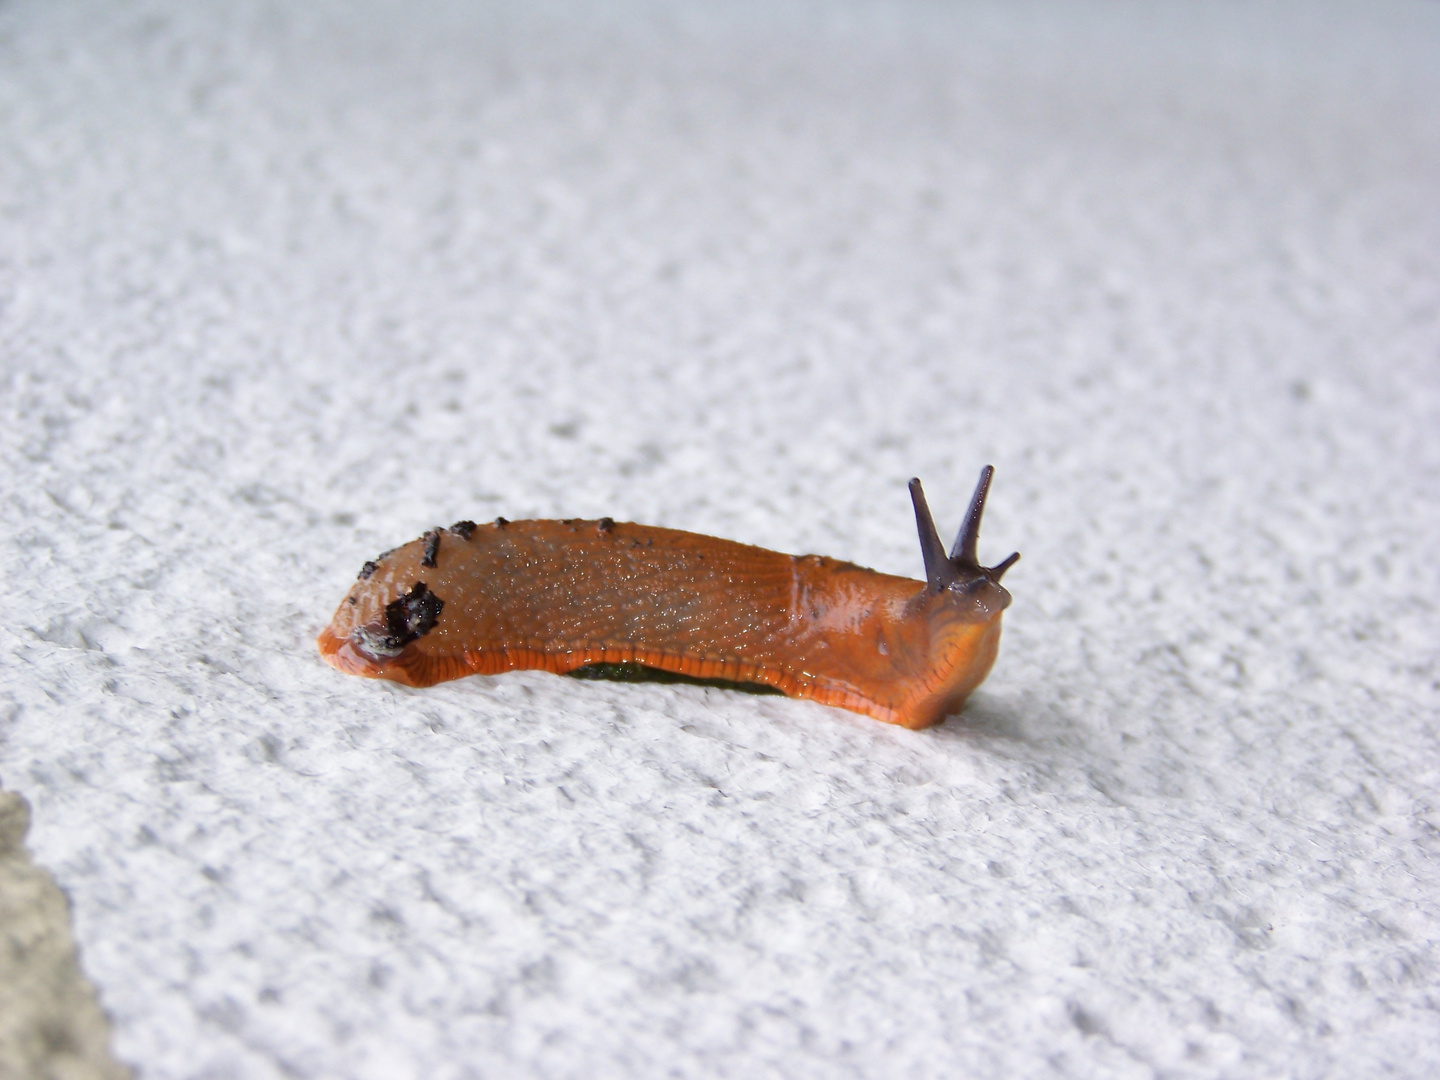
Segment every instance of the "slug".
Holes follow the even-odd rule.
[[[924,728],[958,709],[989,672],[996,658],[1002,613],[1012,598],[999,582],[1019,553],[988,569],[977,562],[978,532],[993,469],[985,466],[950,555],[945,554],[918,478],[909,482],[926,574],[924,583],[821,556],[794,556],[678,530],[601,520],[461,521],[368,561],[317,643],[325,660],[342,671],[419,687],[465,676],[531,668],[565,674],[595,664],[632,664],[699,679],[758,684],[911,728]]]

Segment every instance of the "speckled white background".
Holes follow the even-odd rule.
[[[116,1023],[116,1051],[145,1077],[1321,1077],[1440,1073],[1440,670],[1440,4],[1117,4],[482,5],[9,2],[0,12],[0,775],[35,804],[32,847],[72,895],[83,959]],[[364,558],[456,517],[611,515],[920,573],[904,480],[919,473],[948,532],[985,461],[998,467],[981,553],[1022,551],[999,666],[963,716],[920,734],[806,703],[692,688],[591,684],[529,673],[417,691],[338,676],[311,644]]]

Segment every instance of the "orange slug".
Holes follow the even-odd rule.
[[[999,581],[1019,553],[988,569],[977,563],[978,531],[993,469],[985,467],[954,546],[947,557],[917,478],[909,482],[926,572],[924,583],[816,555],[795,556],[672,529],[601,520],[462,521],[386,553],[366,565],[317,643],[326,661],[345,672],[422,687],[468,675],[531,668],[566,674],[596,664],[630,664],[699,679],[758,684],[911,728],[928,727],[959,707],[990,671],[997,654],[1001,615],[1012,599]]]

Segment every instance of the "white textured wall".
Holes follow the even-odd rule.
[[[34,803],[33,848],[73,897],[83,959],[116,1023],[116,1049],[146,1077],[1305,1077],[1440,1073],[1440,669],[1440,4],[1113,4],[484,5],[10,2],[0,16],[0,779]],[[1022,551],[999,666],[963,716],[920,734],[806,703],[689,688],[592,684],[528,673],[416,691],[343,677],[321,664],[311,642],[364,558],[456,517],[609,515],[920,573],[903,481],[919,473],[948,531],[984,462],[998,467],[982,552]]]

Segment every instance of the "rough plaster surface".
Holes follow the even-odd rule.
[[[35,806],[31,848],[70,894],[84,963],[115,1023],[116,1055],[148,1077],[1034,1076],[1246,1077],[1440,1074],[1439,566],[1440,562],[1440,7],[1432,3],[583,5],[10,2],[0,13],[0,777]],[[342,677],[319,662],[311,641],[364,559],[440,521],[605,514],[919,573],[903,481],[918,473],[948,530],[985,461],[998,467],[981,553],[1022,552],[998,668],[964,715],[921,735],[807,703],[678,686],[586,684],[530,673],[418,691]]]
[[[23,843],[29,826],[29,807],[19,795],[0,791],[0,1080],[123,1080],[131,1074],[113,1061],[108,1052],[109,1025],[96,1001],[94,991],[81,974],[71,934],[69,904],[49,873],[33,864]]]

